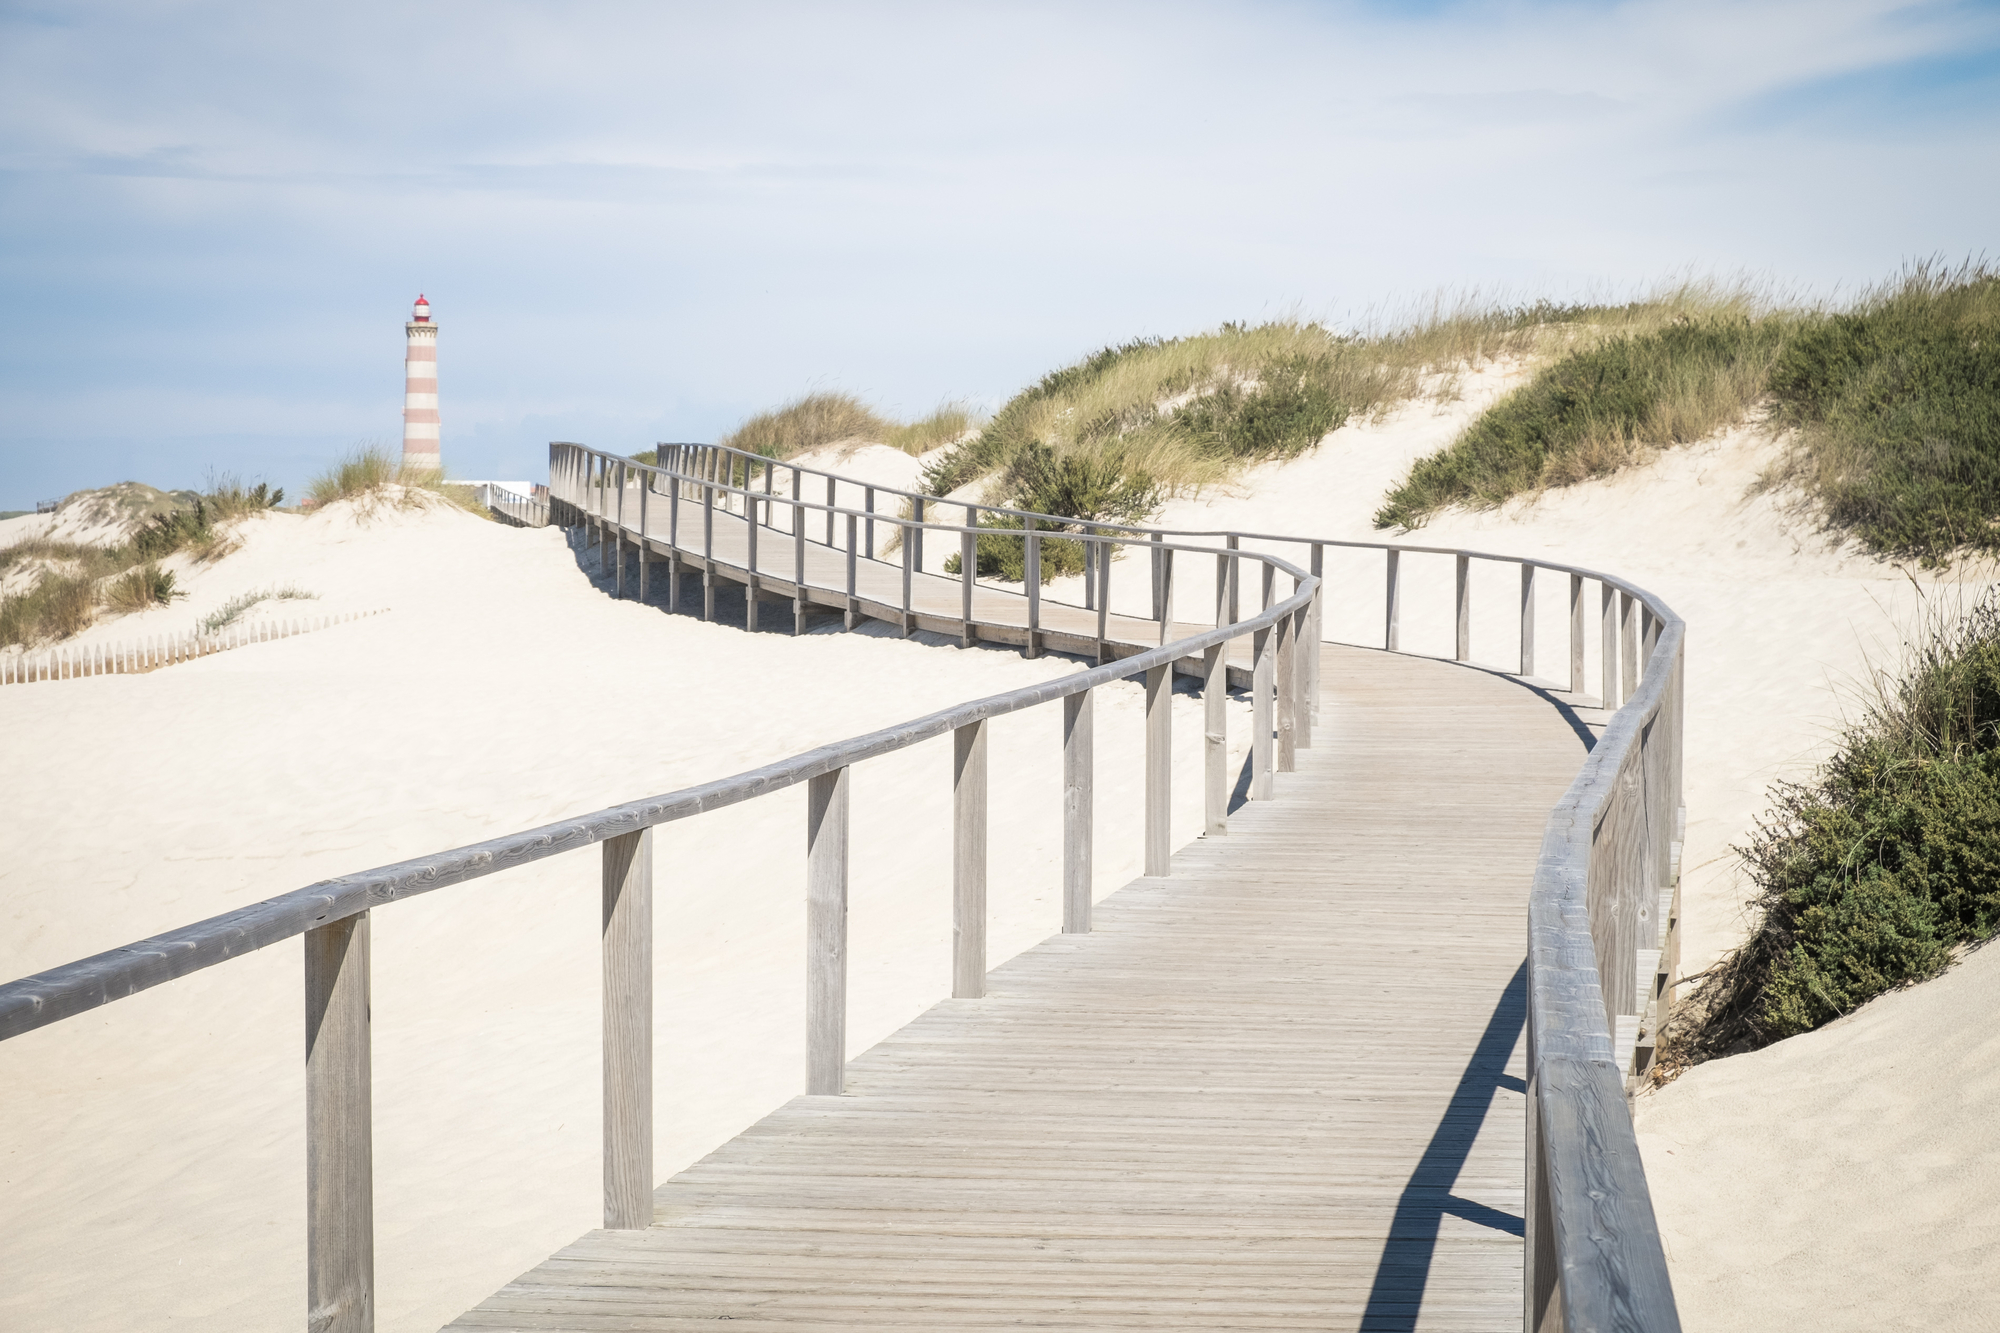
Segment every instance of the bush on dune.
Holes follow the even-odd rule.
[[[2000,933],[2000,600],[1991,592],[1958,621],[1935,621],[1898,680],[1882,683],[1866,716],[1812,781],[1775,787],[1774,806],[1740,854],[1757,889],[1758,923],[1747,943],[1695,981],[1667,1033],[1671,1068],[1764,1045],[1823,1025],[1884,992],[1934,975],[1948,964],[1956,948]]]
[[[308,488],[309,505],[316,508],[346,499],[365,510],[382,504],[402,508],[420,508],[439,500],[482,517],[491,517],[472,487],[451,483],[440,470],[412,466],[376,446],[356,450],[313,479]]]

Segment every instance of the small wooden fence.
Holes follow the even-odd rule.
[[[1144,873],[1170,874],[1171,679],[1176,667],[1200,675],[1205,699],[1203,776],[1207,827],[1225,827],[1227,646],[1246,640],[1250,665],[1236,677],[1253,692],[1252,799],[1266,799],[1312,737],[1322,615],[1321,554],[1330,542],[1096,524],[970,505],[963,525],[941,522],[936,498],[866,486],[862,508],[833,504],[835,476],[711,446],[665,446],[659,468],[565,443],[551,447],[551,519],[617,543],[612,559],[622,591],[626,547],[636,546],[641,593],[656,555],[665,557],[676,597],[684,564],[700,571],[710,613],[718,577],[745,582],[751,617],[763,594],[791,597],[798,629],[809,605],[977,639],[1095,654],[1101,666],[960,705],[727,778],[312,886],[0,986],[0,1040],[15,1036],[273,943],[302,934],[307,1021],[307,1328],[357,1333],[374,1326],[368,924],[371,909],[590,845],[602,845],[605,1227],[648,1226],[652,1192],[652,828],[802,784],[807,787],[807,1091],[839,1093],[844,1079],[849,772],[856,764],[951,734],[953,995],[978,998],[985,988],[987,725],[992,718],[1062,701],[1065,931],[1090,929],[1093,796],[1092,691],[1135,675],[1145,679]],[[1523,600],[1531,612],[1535,569],[1569,574],[1572,605],[1581,609],[1583,579],[1597,579],[1622,628],[1604,630],[1627,699],[1550,821],[1530,905],[1530,1086],[1527,1328],[1674,1330],[1679,1325],[1627,1111],[1613,1031],[1638,1010],[1636,978],[1656,898],[1674,867],[1669,842],[1679,804],[1681,622],[1649,594],[1609,577],[1547,564],[1523,564]],[[1017,523],[1028,578],[1015,603],[974,615],[980,518]],[[1080,543],[1087,563],[1087,604],[1044,624],[1038,563],[1044,539]],[[958,544],[962,600],[954,615],[919,607],[913,584],[926,534]],[[1109,610],[1114,557],[1135,547],[1147,552],[1155,627],[1140,634]],[[1171,622],[1175,557],[1215,560],[1217,625],[1191,628]],[[876,558],[876,524],[900,535],[901,605],[862,594],[857,569]],[[718,514],[741,517],[747,558],[735,566],[718,555]],[[760,570],[757,536],[783,522],[785,571]],[[1458,558],[1459,656],[1465,657],[1469,559],[1512,559],[1449,551]],[[1429,548],[1389,548],[1387,631],[1395,642],[1399,553]],[[840,552],[833,582],[808,578],[810,545]],[[1301,544],[1305,563],[1241,548],[1244,539]],[[681,538],[681,507],[700,504],[700,547]],[[1580,678],[1584,613],[1572,614],[1572,666]],[[1241,609],[1244,568],[1256,575],[1257,607]],[[827,501],[803,498],[805,477],[826,479]],[[791,496],[773,494],[773,467],[791,471]],[[876,512],[879,494],[908,505],[908,515]],[[663,499],[666,533],[649,522]]]
[[[14,684],[104,675],[141,673],[252,644],[289,638],[383,613],[384,608],[375,611],[259,620],[230,625],[214,631],[194,630],[105,644],[78,645],[0,657],[0,684]]]

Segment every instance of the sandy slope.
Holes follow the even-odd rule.
[[[959,701],[1076,669],[1076,663],[855,634],[754,635],[607,598],[581,574],[557,531],[522,531],[444,512],[259,517],[236,555],[183,573],[190,600],[89,632],[112,637],[184,627],[235,593],[289,581],[321,594],[313,610],[393,608],[379,618],[146,674],[0,689],[5,857],[0,873],[0,975],[16,976],[328,877],[722,775]],[[264,1328],[296,1324],[303,1290],[302,1012],[299,945],[292,942],[1,1045],[0,1327],[11,1329]],[[394,906],[376,914],[374,1022],[380,1329],[432,1329],[597,1222],[599,1203],[597,868],[583,853]],[[788,792],[663,831],[658,842],[659,1173],[664,1178],[799,1090],[803,1075],[803,794]],[[858,1051],[949,992],[949,741],[865,765],[855,776],[850,1042]],[[992,960],[1005,958],[1059,928],[1059,709],[993,724]],[[1138,873],[1141,737],[1138,690],[1114,687],[1098,702],[1099,891]],[[1180,773],[1198,773],[1199,700],[1177,702]],[[1181,837],[1199,827],[1199,786],[1183,780],[1175,805]]]

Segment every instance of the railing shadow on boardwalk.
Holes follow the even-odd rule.
[[[1525,1219],[1451,1193],[1490,1112],[1496,1093],[1503,1089],[1525,1094],[1525,1082],[1505,1070],[1526,1026],[1527,966],[1524,960],[1503,990],[1441,1118],[1399,1198],[1360,1326],[1362,1333],[1415,1333],[1443,1218],[1449,1215],[1517,1237],[1525,1235]]]

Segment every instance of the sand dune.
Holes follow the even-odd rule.
[[[505,529],[450,512],[258,518],[237,555],[182,575],[191,600],[89,633],[181,624],[243,591],[289,580],[320,594],[313,610],[394,608],[373,621],[150,674],[0,691],[11,751],[37,760],[5,769],[11,855],[0,875],[8,915],[0,965],[12,976],[317,879],[711,776],[1073,666],[859,635],[753,636],[605,598],[554,533]],[[2000,961],[1981,953],[1945,980],[1887,998],[1828,1030],[1701,1069],[1640,1103],[1640,1129],[1688,1329],[1753,1329],[1813,1321],[1834,1328],[1980,1327],[1979,1286],[2000,1256],[2000,1160],[1986,1147],[1993,1047],[1987,1028]],[[20,1328],[261,1327],[294,1319],[304,1264],[298,949],[286,945],[0,1047],[0,1074],[29,1110],[0,1129],[1,1324]],[[433,1327],[594,1222],[597,1205],[595,861],[581,855],[394,907],[377,921],[378,1265],[384,1330]],[[1830,746],[1852,684],[1883,663],[1925,598],[1969,596],[1980,570],[1933,579],[1831,545],[1778,497],[1747,494],[1775,445],[1746,427],[1620,475],[1480,514],[1447,514],[1409,540],[1536,556],[1618,572],[1660,594],[1689,621],[1685,966],[1695,971],[1739,938],[1746,890],[1727,848],[1747,834],[1772,779],[1803,775]],[[797,1090],[801,1074],[800,801],[788,794],[662,832],[657,856],[661,903],[659,1173],[668,1174]],[[872,764],[856,784],[854,1049],[889,1031],[949,988],[944,749]],[[1376,541],[1370,513],[1411,460],[1443,443],[1522,372],[1502,366],[1464,379],[1462,399],[1344,428],[1307,458],[1254,470],[1228,491],[1172,502],[1163,521]],[[995,960],[1057,925],[1055,716],[995,724],[996,797]],[[1100,892],[1137,867],[1138,711],[1129,689],[1100,704]],[[1379,642],[1381,555],[1332,553],[1329,636]],[[1449,651],[1450,560],[1407,560],[1404,647]],[[1513,669],[1514,568],[1474,566],[1474,657]],[[1541,675],[1560,674],[1566,619],[1555,584],[1540,599]],[[840,463],[877,484],[908,485],[918,460],[873,448]],[[1178,613],[1207,615],[1213,574],[1180,566]],[[1114,602],[1143,604],[1143,560],[1117,565]],[[1181,783],[1176,830],[1192,832],[1194,784]],[[1191,699],[1176,718],[1182,744],[1195,738]]]
[[[112,636],[184,627],[234,594],[288,580],[320,594],[315,610],[391,606],[372,620],[148,673],[0,689],[10,758],[0,782],[9,854],[0,870],[0,973],[16,976],[335,875],[711,778],[955,702],[1077,669],[1075,662],[858,634],[756,635],[608,598],[581,573],[557,530],[520,531],[442,510],[256,518],[237,554],[185,573],[190,600],[89,631]],[[303,1284],[303,1023],[299,945],[290,942],[0,1046],[0,1082],[13,1091],[0,1151],[0,1327],[264,1329],[296,1322]],[[383,1331],[435,1328],[599,1220],[597,862],[586,852],[398,905],[376,914],[374,1011],[379,1295]],[[787,793],[663,830],[658,840],[659,1173],[664,1178],[798,1091],[803,1082],[803,794]],[[858,1051],[949,992],[949,740],[861,767],[855,780],[850,1043]],[[1060,928],[1059,708],[993,723],[992,958],[996,963]],[[1098,891],[1114,890],[1140,869],[1141,692],[1114,686],[1098,702]],[[1199,700],[1176,704],[1180,773],[1198,773]],[[1199,787],[1188,779],[1176,795],[1177,838],[1199,829]]]

